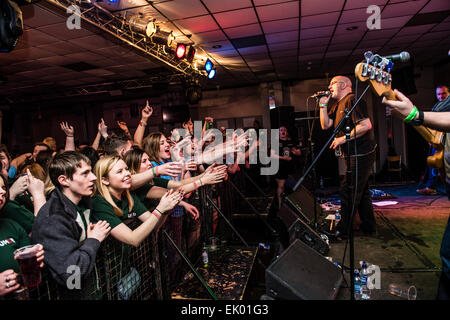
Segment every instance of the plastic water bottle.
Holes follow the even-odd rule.
[[[208,266],[208,261],[209,263],[207,249],[205,245],[203,247],[202,258],[203,261],[203,265],[206,269]]]
[[[361,300],[361,280],[360,278],[358,269],[355,269],[354,272],[354,294],[355,300]]]
[[[364,261],[360,261],[361,269],[360,275],[361,283],[361,297],[363,300],[367,300],[370,299],[371,291],[368,287],[368,282],[367,284],[369,274],[368,270],[368,266],[366,262]]]

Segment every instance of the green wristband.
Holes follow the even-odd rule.
[[[404,120],[405,123],[409,123],[414,119],[418,112],[418,110],[416,106],[414,106],[411,112]]]
[[[152,167],[153,176],[156,177],[155,168],[156,167]]]

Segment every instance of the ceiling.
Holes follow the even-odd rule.
[[[113,5],[107,7],[113,14],[128,17],[139,12],[150,18],[154,17],[162,29],[173,30],[177,42],[194,43],[198,49],[198,56],[212,59],[217,68],[217,75],[213,80],[203,81],[203,87],[214,87],[242,86],[268,81],[320,78],[327,74],[350,73],[365,51],[369,50],[384,55],[406,50],[411,53],[416,64],[433,64],[447,60],[450,44],[450,0],[313,0],[291,1],[269,0],[171,0],[164,1],[122,0]],[[125,44],[105,38],[100,30],[84,27],[79,30],[69,30],[66,26],[67,16],[53,9],[48,0],[42,0],[35,4],[22,7],[25,31],[13,52],[0,54],[0,73],[7,77],[7,82],[0,85],[0,95],[12,97],[130,79],[141,79],[161,68],[161,64],[142,54]],[[369,30],[367,26],[367,7],[375,4],[381,9],[381,29]],[[84,64],[91,65],[86,69]]]

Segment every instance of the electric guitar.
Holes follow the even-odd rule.
[[[355,76],[362,82],[369,81],[371,87],[375,93],[381,97],[385,97],[390,100],[398,100],[391,88],[392,78],[390,71],[393,64],[388,60],[377,55],[373,55],[370,51],[365,53],[366,62],[358,63],[355,69]],[[444,166],[443,160],[444,154],[444,148],[443,141],[444,133],[439,131],[428,128],[424,126],[414,126],[414,127],[422,137],[436,149],[435,154],[427,157],[427,165],[433,168],[442,169]]]

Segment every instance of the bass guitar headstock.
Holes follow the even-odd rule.
[[[393,62],[376,54],[374,55],[371,51],[367,51],[364,55],[366,62],[358,63],[355,69],[355,76],[362,82],[369,81],[370,85],[377,95],[386,97],[391,100],[396,100],[395,95],[392,90],[391,86],[392,82],[392,77],[390,73],[393,66]]]

